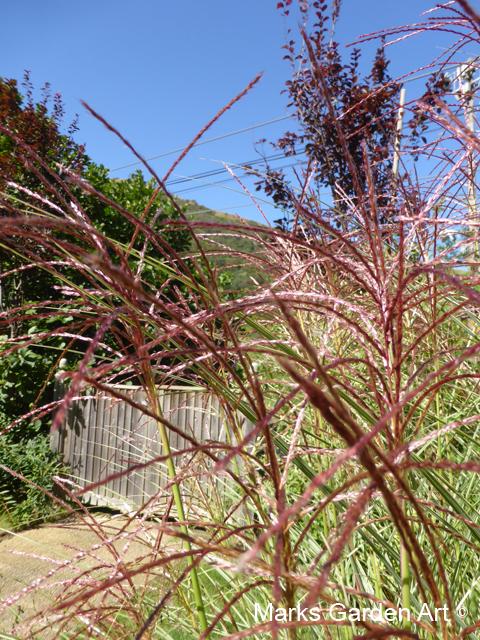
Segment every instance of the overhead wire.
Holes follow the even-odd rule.
[[[221,180],[205,183],[174,191],[174,195],[178,195],[178,194],[199,189],[205,188],[228,182],[233,181],[238,178],[252,177],[253,173],[245,173],[238,176],[225,178]],[[276,168],[280,169],[284,169],[305,164],[305,161],[301,161],[299,162],[291,163],[286,165],[282,165]],[[264,175],[258,172],[257,176]]]
[[[257,122],[245,127],[199,141],[193,148],[228,138],[234,136],[239,135],[264,126],[289,119],[294,118],[295,113],[275,117],[264,121]],[[435,71],[431,71],[397,80],[392,80],[392,82],[397,82],[402,85],[431,76]],[[146,160],[150,161],[162,158],[183,151],[186,145],[178,147],[153,156],[147,157]],[[136,161],[131,163],[127,164],[111,169],[111,172],[113,172],[139,165],[141,161]],[[458,66],[458,63],[451,63],[444,65],[447,67]]]
[[[247,132],[270,124],[292,118],[296,114],[287,114],[289,115],[280,116],[264,121],[255,123],[252,125],[200,141],[193,148]],[[176,186],[194,181],[201,180],[219,175],[228,171],[226,167],[209,170],[188,176],[180,176],[171,180],[167,181],[168,186]],[[285,153],[278,153],[241,163],[228,163],[228,166],[240,168],[251,167],[266,162],[274,161],[285,158]],[[228,178],[185,188],[186,189],[175,190],[175,194],[183,193],[220,184],[234,180],[234,177],[230,176]],[[431,71],[413,76],[400,80],[399,84],[405,84],[431,76],[435,71]],[[184,146],[147,158],[153,160],[162,158],[182,151]],[[138,165],[137,161],[111,170],[116,171]],[[299,162],[282,166],[277,168],[281,169],[303,164],[305,162]],[[241,177],[249,177],[251,173],[244,173]],[[447,66],[456,66],[456,63],[452,63]],[[303,155],[303,151],[294,155]]]
[[[209,170],[188,176],[180,177],[172,180],[168,180],[166,184],[172,186],[193,180],[200,179],[204,177],[212,177],[228,171],[225,167],[215,169]],[[240,168],[251,167],[266,162],[285,158],[285,154],[283,153],[272,154],[268,156],[258,158],[246,162],[238,163],[226,163],[228,166]]]
[[[283,116],[279,116],[265,121],[255,123],[249,126],[213,137],[198,141],[192,148],[194,148],[244,133],[274,123],[293,118],[295,114],[288,114]],[[186,145],[167,151],[157,155],[146,158],[147,161],[150,161],[162,158],[183,151]],[[125,165],[117,167],[111,170],[113,172],[139,165],[139,160]]]

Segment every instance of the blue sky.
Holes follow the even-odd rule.
[[[21,78],[24,69],[30,69],[35,87],[50,81],[53,90],[62,93],[70,117],[80,113],[80,132],[76,139],[86,143],[89,155],[113,170],[135,161],[124,146],[82,109],[79,99],[84,99],[109,120],[147,157],[158,155],[187,143],[204,124],[261,70],[265,76],[253,91],[215,124],[205,137],[213,137],[286,114],[286,98],[280,94],[290,69],[282,59],[281,45],[285,42],[287,24],[272,0],[136,0],[84,0],[80,3],[61,0],[6,0],[2,7],[3,27],[0,43],[0,76]],[[345,0],[337,34],[344,43],[350,42],[361,33],[418,20],[420,13],[432,5],[422,0]],[[286,122],[281,122],[196,148],[176,172],[175,176],[186,176],[220,167],[220,162],[244,162],[256,158],[255,143],[261,137],[273,139],[285,130]],[[256,218],[255,209],[233,183],[220,183],[207,188],[199,186],[182,194],[209,206]],[[408,46],[391,47],[393,73],[402,73],[426,63],[440,51],[438,37],[413,39]],[[152,162],[156,169],[163,175],[174,155]],[[117,176],[127,175],[134,167],[112,172]],[[199,184],[194,181],[177,189]]]

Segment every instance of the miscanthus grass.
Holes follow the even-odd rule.
[[[479,318],[478,219],[471,198],[480,141],[464,123],[463,106],[448,95],[429,103],[422,101],[406,104],[432,124],[432,135],[421,149],[402,144],[399,168],[388,193],[377,193],[367,145],[360,163],[350,157],[347,133],[338,120],[338,135],[356,193],[348,198],[338,187],[335,201],[322,203],[312,186],[312,168],[307,166],[289,195],[295,222],[286,231],[268,226],[206,223],[185,218],[156,224],[155,211],[131,212],[107,201],[131,225],[132,242],[122,245],[95,229],[77,197],[80,191],[107,200],[71,170],[54,171],[2,125],[0,131],[14,140],[17,158],[43,182],[45,193],[37,197],[12,186],[2,194],[2,247],[55,277],[59,297],[28,309],[28,319],[71,316],[71,323],[41,335],[27,333],[11,341],[5,354],[61,334],[69,337],[68,348],[82,352],[75,370],[64,373],[68,390],[63,398],[47,408],[57,429],[72,403],[86,388],[102,392],[127,378],[143,386],[149,403],[140,410],[157,421],[170,481],[167,490],[175,519],[146,505],[129,516],[131,526],[112,536],[79,501],[84,491],[63,481],[66,508],[78,510],[99,537],[99,547],[112,548],[111,561],[82,572],[72,561],[73,577],[61,580],[62,594],[28,623],[33,637],[43,637],[52,624],[64,638],[333,638],[474,638],[479,633],[480,545],[478,474],[480,470]],[[167,435],[177,428],[162,415],[156,387],[180,382],[200,384],[221,399],[227,439],[199,442],[187,433],[188,451],[170,450]],[[263,275],[247,293],[227,297],[200,239],[211,232],[253,236],[259,252],[235,257],[252,263]],[[435,60],[437,72],[448,57],[478,45],[480,18],[464,1],[450,4],[413,28],[416,32],[435,29],[453,32],[457,39],[444,60]],[[337,602],[347,609],[402,608],[411,612],[410,619],[351,619],[328,613]],[[165,239],[164,230],[188,229],[194,246],[190,255],[178,255]],[[145,550],[135,561],[126,561],[113,543],[142,538]],[[185,485],[193,481],[205,505],[197,514],[184,511]],[[295,609],[299,606],[322,611],[318,619],[258,613]],[[165,182],[111,125],[90,110],[129,146],[169,197]],[[2,325],[26,320],[26,308],[16,308],[1,316]],[[45,584],[40,580],[0,604],[6,608]],[[412,157],[421,155],[431,175],[424,181],[418,180]],[[332,101],[318,73],[319,100]],[[148,517],[155,520],[154,534],[144,535]],[[406,28],[385,35],[393,39],[412,33]],[[239,425],[243,417],[254,426],[246,434]],[[133,403],[117,388],[115,397]],[[422,615],[426,608],[446,615]]]

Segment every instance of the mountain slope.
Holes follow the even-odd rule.
[[[226,224],[252,226],[264,226],[233,214],[211,210],[192,200],[179,202],[184,208],[189,219],[195,222],[204,222],[212,225],[212,228],[207,227],[197,229],[197,233],[201,237],[203,249],[209,254],[212,263],[223,275],[225,288],[233,291],[248,289],[252,284],[252,277],[258,282],[263,282],[264,278],[260,277],[258,270],[247,258],[237,253],[240,253],[260,257],[263,250],[262,243],[255,237],[255,233],[247,229],[243,231],[229,230],[222,232],[214,228],[214,224]]]

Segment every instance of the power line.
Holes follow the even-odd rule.
[[[194,180],[219,175],[228,171],[224,166],[223,168],[214,169],[188,176],[180,177],[172,180],[168,180],[166,184],[169,186],[173,186]],[[228,166],[240,168],[244,168],[254,166],[263,163],[285,158],[285,153],[281,152],[282,153],[273,154],[242,163],[226,163]]]
[[[168,181],[166,185],[175,187],[187,183],[194,181],[212,177],[229,172],[225,166],[220,168],[209,170],[188,176],[179,177]],[[280,152],[252,160],[240,163],[227,163],[229,167],[234,167],[242,169],[260,164],[287,158],[284,152]],[[234,180],[233,176],[228,178],[182,189],[178,191],[174,191],[175,194],[216,185]],[[291,164],[277,167],[278,169],[287,168],[304,163],[303,161]],[[442,129],[440,126],[430,129],[430,133],[438,131]],[[245,173],[239,177],[248,177],[257,172]],[[295,157],[303,155],[305,150],[295,152]],[[257,175],[261,175],[259,172]]]
[[[254,124],[244,128],[228,132],[224,134],[203,140],[201,140],[191,148],[193,148],[240,134],[277,122],[292,118],[296,114],[288,114],[290,115],[280,116],[266,121],[254,123]],[[167,151],[157,155],[146,158],[147,161],[156,160],[183,151],[187,145],[183,145],[183,146]],[[117,171],[142,164],[138,161],[136,161],[110,170],[112,172]]]
[[[186,213],[190,216],[198,214],[205,214],[206,212],[213,211],[213,212],[217,211],[223,213],[228,213],[230,209],[235,211],[231,214],[234,215],[237,209],[247,208],[253,205],[250,203],[245,203],[243,204],[231,205],[219,207],[214,209],[206,206],[200,209],[194,210],[187,210]]]
[[[247,132],[266,125],[292,118],[296,114],[289,114],[253,124],[249,126],[214,137],[199,141],[194,147],[203,145]],[[187,176],[180,177],[167,181],[168,186],[175,186],[198,180],[212,177],[225,173],[229,170],[222,166],[222,168],[214,169]],[[231,166],[244,169],[262,163],[286,158],[284,153],[278,153],[241,163],[227,163]],[[208,187],[231,181],[235,178],[230,177],[218,181],[210,182],[177,191],[174,193],[180,193]],[[404,85],[413,81],[425,78],[433,75],[436,71],[432,71],[413,76],[397,81],[400,85]],[[148,158],[148,160],[154,160],[183,151],[185,147],[183,146]],[[138,165],[141,162],[134,162],[111,170],[116,171]],[[286,168],[306,163],[302,162],[295,163],[279,167],[279,169]],[[244,173],[241,177],[247,177],[252,174]],[[455,66],[454,62],[445,66]],[[302,155],[304,151],[295,154]]]
[[[293,113],[286,115],[277,117],[264,121],[255,123],[252,125],[217,136],[201,140],[196,144],[193,148],[231,137],[237,135],[274,123],[293,118],[297,115]],[[408,76],[403,79],[395,80],[391,81],[399,84],[405,84],[431,76],[436,72],[433,70],[428,72],[413,76]],[[159,159],[183,151],[187,144],[145,159],[148,161]],[[110,172],[113,172],[139,165],[141,161],[137,161],[111,169]],[[445,67],[457,66],[457,63],[447,63]]]
[[[222,167],[221,168],[209,170],[188,176],[179,177],[174,179],[168,180],[166,184],[173,187],[193,181],[216,176],[227,172],[228,168]],[[272,154],[252,160],[239,163],[225,163],[229,166],[239,168],[252,167],[264,163],[287,158],[285,152],[280,152],[276,154]],[[441,127],[437,127],[430,129],[430,133],[433,133],[442,129]],[[304,154],[306,150],[300,151],[300,150],[295,153],[296,157]],[[206,186],[217,184],[225,180],[209,183]],[[245,176],[249,174],[244,174]]]
[[[246,173],[239,176],[224,178],[224,179],[193,186],[178,190],[172,193],[176,195],[190,191],[197,190],[205,188],[214,186],[235,180],[235,177],[243,178],[252,176],[252,173]],[[277,167],[279,169],[284,169],[306,164],[306,161],[300,161]],[[263,175],[264,174],[258,173],[256,177]]]

